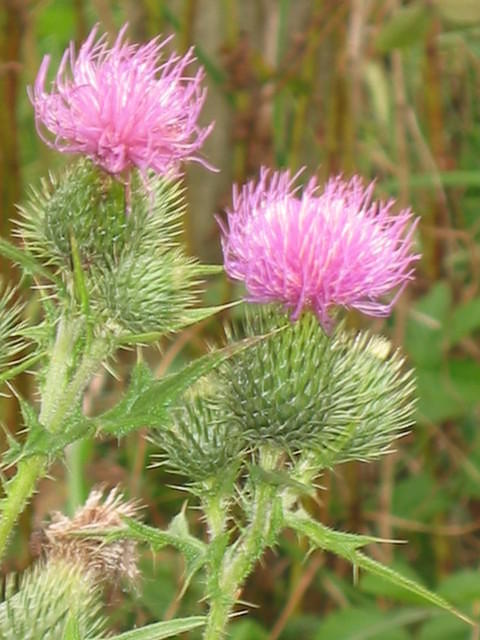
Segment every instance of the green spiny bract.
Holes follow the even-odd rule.
[[[78,566],[69,565],[62,561],[42,562],[22,575],[18,590],[14,589],[13,581],[7,578],[5,601],[0,604],[0,640],[58,640],[63,637],[69,620],[74,617],[77,622],[81,638],[94,637],[104,629],[104,620],[100,614],[101,604],[100,591],[89,575],[82,572]]]
[[[49,180],[43,179],[39,190],[31,190],[30,199],[20,210],[22,217],[19,223],[19,233],[24,241],[26,249],[46,264],[51,265],[57,270],[70,272],[73,264],[70,238],[74,237],[79,248],[81,262],[85,268],[94,263],[123,249],[132,229],[133,222],[125,214],[125,189],[122,184],[105,174],[101,173],[86,161],[80,161],[70,166],[59,178],[51,174]]]
[[[196,484],[205,482],[212,478],[222,479],[229,475],[228,470],[233,472],[237,469],[240,456],[241,441],[233,426],[221,419],[221,411],[213,402],[211,398],[198,396],[185,402],[184,406],[178,408],[173,412],[172,421],[168,428],[157,432],[154,437],[155,441],[164,451],[165,465],[175,472],[185,476]]]
[[[7,288],[0,295],[0,370],[11,364],[25,348],[28,340],[26,337],[26,325],[22,318],[24,306],[21,302],[15,301],[16,290],[12,288]]]
[[[72,237],[77,245],[81,264],[87,275],[91,267],[105,268],[125,254],[134,255],[145,254],[160,247],[165,250],[175,245],[181,226],[181,218],[185,211],[185,204],[182,187],[179,183],[168,182],[165,178],[152,176],[147,186],[136,174],[132,174],[130,183],[126,185],[99,170],[87,160],[81,160],[69,167],[59,178],[51,175],[49,180],[43,180],[40,190],[32,190],[30,200],[20,209],[22,216],[18,231],[25,244],[25,248],[46,264],[52,265],[55,269],[69,273],[73,268]]]
[[[284,316],[267,311],[254,314],[247,324],[247,333],[251,335],[273,331],[272,335],[243,351],[222,366],[221,402],[226,406],[225,419],[240,432],[248,445],[255,447],[269,442],[291,453],[307,450],[313,451],[318,455],[319,465],[326,466],[344,460],[373,458],[386,451],[394,438],[411,425],[413,410],[412,394],[413,384],[410,374],[403,371],[403,361],[397,353],[389,354],[390,346],[386,340],[366,334],[352,335],[339,326],[332,337],[327,336],[312,313],[291,324]]]
[[[200,264],[186,256],[178,247],[164,252],[158,251],[137,256],[127,254],[109,269],[96,272],[96,285],[92,298],[92,303],[96,310],[107,320],[113,321],[116,325],[134,333],[155,332],[165,333],[177,329],[189,323],[185,312],[193,307],[197,300],[203,271]]]
[[[199,286],[208,270],[186,255],[178,244],[185,204],[183,189],[179,182],[172,183],[160,176],[149,176],[146,183],[136,174],[132,174],[128,186],[100,171],[88,161],[80,160],[65,171],[63,175],[43,182],[41,190],[32,193],[30,200],[23,208],[19,232],[24,241],[26,250],[61,274],[72,284],[76,254],[80,264],[89,298],[89,311],[96,314],[96,320],[116,330],[138,333],[172,331],[190,322],[185,312],[194,306],[198,298]]]
[[[392,442],[412,426],[415,409],[415,384],[412,371],[405,368],[405,362],[398,350],[393,351],[390,343],[383,337],[362,332],[357,334],[345,332],[340,328],[333,337],[331,347],[335,355],[333,383],[330,390],[330,406],[325,425],[325,437],[320,438],[319,459],[326,465],[348,461],[373,459],[391,451]]]

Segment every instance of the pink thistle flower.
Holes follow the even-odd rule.
[[[44,90],[50,56],[44,56],[33,89],[29,88],[29,96],[34,108],[38,133],[45,143],[61,152],[86,155],[110,174],[117,174],[136,166],[144,175],[149,169],[161,174],[178,173],[180,163],[185,160],[197,161],[211,168],[197,153],[214,125],[200,128],[196,122],[206,97],[206,90],[201,87],[205,72],[201,68],[192,76],[187,75],[185,69],[195,60],[191,50],[183,57],[173,54],[161,63],[157,62],[169,38],[161,43],[157,37],[144,45],[129,44],[124,38],[127,24],[121,30],[113,46],[109,48],[104,34],[96,43],[97,26],[93,29],[76,57],[73,42],[65,52],[50,92]]]
[[[353,308],[371,316],[387,316],[405,285],[413,276],[413,263],[420,258],[410,252],[417,219],[410,226],[411,210],[403,210],[397,216],[391,213],[393,202],[372,202],[374,183],[364,186],[358,176],[345,183],[340,177],[330,179],[321,194],[314,177],[309,181],[301,195],[293,185],[298,174],[292,178],[288,171],[271,173],[263,167],[258,183],[251,181],[239,189],[234,186],[232,210],[227,210],[227,223],[220,222],[225,269],[231,278],[245,282],[249,301],[260,303],[280,302],[293,311],[291,318],[296,320],[304,308],[312,308],[325,330],[331,329],[332,319],[329,312],[336,305]],[[389,303],[379,299],[398,288],[397,293]]]

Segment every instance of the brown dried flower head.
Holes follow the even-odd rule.
[[[80,565],[99,581],[116,582],[123,577],[134,584],[139,574],[137,566],[138,554],[135,541],[126,538],[109,541],[98,535],[106,530],[125,528],[124,517],[135,517],[139,509],[138,503],[125,500],[117,488],[113,488],[104,499],[104,489],[93,489],[84,505],[79,507],[71,519],[58,512],[53,514],[52,521],[44,531],[44,543],[43,548],[48,560],[63,560],[68,563]]]

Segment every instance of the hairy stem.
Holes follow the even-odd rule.
[[[64,425],[66,420],[75,408],[90,378],[109,352],[109,343],[105,340],[98,340],[92,343],[91,347],[82,359],[73,377],[69,378],[73,349],[79,334],[79,324],[62,317],[58,326],[56,340],[52,351],[42,396],[39,420],[46,429],[53,433],[59,431]],[[18,519],[33,493],[39,479],[45,475],[49,464],[48,455],[35,455],[19,463],[15,477],[5,485],[5,495],[1,504],[0,533],[0,558],[2,558],[6,550],[10,534]]]
[[[18,517],[22,512],[28,500],[33,493],[38,479],[44,475],[47,467],[46,456],[37,455],[30,458],[19,463],[16,475],[5,487],[6,495],[2,501],[1,507],[0,530],[0,559],[6,550],[10,534],[16,523]]]
[[[250,522],[242,536],[231,548],[227,549],[217,576],[210,576],[210,608],[206,628],[204,634],[204,640],[217,640],[223,637],[227,629],[229,617],[238,598],[239,593],[246,579],[267,547],[271,545],[274,534],[272,530],[273,510],[276,488],[260,480],[256,485]],[[264,469],[269,470],[274,469],[277,458],[276,454],[268,450],[262,450],[261,455],[261,462]]]

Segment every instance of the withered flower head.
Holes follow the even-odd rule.
[[[115,582],[122,578],[134,583],[139,574],[137,566],[138,555],[135,540],[123,539],[109,541],[96,535],[102,531],[124,527],[123,517],[135,517],[139,509],[138,503],[125,500],[117,488],[113,488],[104,499],[104,489],[93,489],[84,505],[79,507],[72,518],[57,512],[53,514],[52,521],[44,531],[45,542],[44,549],[48,560],[63,560],[70,564],[80,565],[97,579],[101,581]]]

